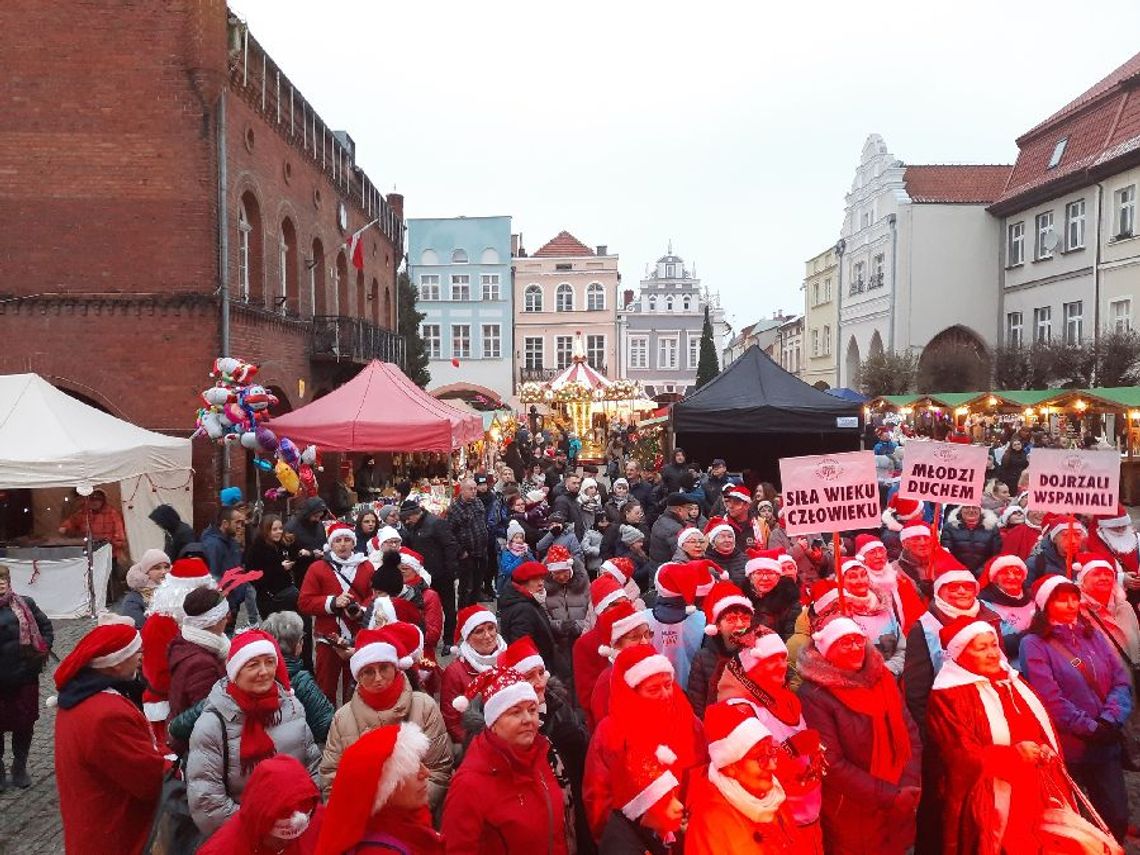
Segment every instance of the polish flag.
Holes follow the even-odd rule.
[[[346,243],[353,266],[358,270],[364,270],[364,254],[362,230],[353,234]]]

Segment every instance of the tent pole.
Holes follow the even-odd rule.
[[[93,574],[93,541],[91,527],[91,514],[89,506],[85,498],[86,535],[85,545],[87,564],[87,571],[86,575],[89,598],[89,616],[95,619],[97,610]]]

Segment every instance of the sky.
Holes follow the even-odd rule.
[[[530,253],[565,228],[589,246],[604,244],[619,255],[624,288],[633,288],[669,242],[720,299],[735,329],[780,310],[802,314],[804,262],[835,243],[861,148],[869,133],[882,134],[892,154],[906,163],[1012,163],[1017,156],[1016,138],[1140,51],[1140,4],[1134,0],[934,2],[688,2],[620,0],[561,3],[344,0],[230,0],[230,5],[331,128],[347,130],[356,142],[358,163],[379,188],[404,193],[406,217],[508,215]]]

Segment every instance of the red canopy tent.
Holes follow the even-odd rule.
[[[300,445],[314,444],[323,450],[341,452],[451,451],[483,437],[483,424],[479,416],[461,411],[421,390],[395,365],[374,360],[353,379],[321,398],[299,409],[270,420],[267,425],[278,434],[289,438]]]

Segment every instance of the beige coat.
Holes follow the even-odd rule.
[[[433,810],[443,801],[452,775],[453,768],[451,743],[438,705],[431,697],[420,692],[414,692],[406,681],[395,707],[380,713],[370,707],[354,692],[352,698],[335,713],[319,765],[320,783],[326,800],[330,793],[342,753],[365,733],[378,727],[410,721],[419,725],[431,743],[423,761],[429,772],[428,789],[429,803]]]

